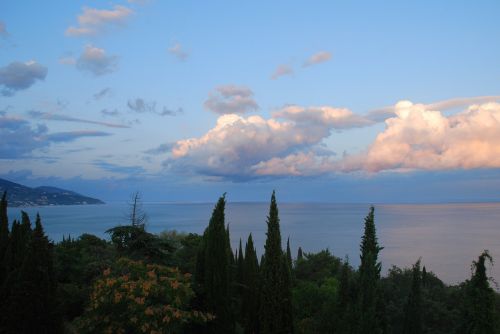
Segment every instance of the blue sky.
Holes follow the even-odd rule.
[[[31,185],[47,184],[65,187],[109,200],[128,198],[131,191],[140,190],[146,200],[210,201],[226,190],[231,200],[266,200],[274,187],[283,200],[293,201],[380,202],[420,202],[500,200],[497,190],[500,183],[500,25],[496,16],[500,9],[499,1],[386,2],[382,3],[325,1],[310,3],[284,1],[240,3],[221,1],[137,1],[1,2],[0,11],[0,177]]]

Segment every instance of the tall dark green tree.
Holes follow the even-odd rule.
[[[275,334],[289,333],[293,333],[293,320],[289,313],[292,308],[290,299],[291,293],[290,275],[284,254],[282,249],[278,209],[274,190],[271,199],[269,214],[267,220],[267,236],[265,246],[264,260],[262,266],[262,282],[260,316],[260,332],[264,334],[271,333]]]
[[[301,247],[298,248],[297,256],[297,260],[302,260],[303,258],[303,251]]]
[[[62,329],[56,303],[56,283],[53,266],[53,246],[49,241],[44,232],[39,214],[37,216],[36,222],[23,263],[12,286],[12,291],[9,297],[9,313],[6,317],[2,330],[7,333],[39,333],[43,334],[56,333],[60,333]]]
[[[250,334],[254,334],[259,332],[259,285],[260,281],[259,276],[259,266],[256,251],[253,242],[252,236],[250,233],[245,248],[243,279],[242,311],[242,316],[245,333]]]
[[[5,190],[2,197],[0,201],[0,286],[5,279],[7,274],[4,262],[3,260],[6,252],[9,240],[9,228],[7,212],[7,194]]]
[[[356,307],[355,288],[353,285],[353,281],[351,277],[351,269],[347,256],[341,268],[339,283],[339,289],[337,302],[336,321],[337,332],[343,334],[349,334],[354,333],[356,328],[355,325],[356,320],[355,317]]]
[[[237,265],[236,269],[237,269],[236,275],[236,279],[238,284],[241,285],[243,284],[244,274],[244,257],[241,238],[240,237],[239,247],[237,255],[237,261],[236,265]]]
[[[197,281],[202,284],[203,293],[206,310],[212,313],[216,316],[215,320],[209,325],[210,332],[217,333],[232,333],[234,330],[234,324],[231,307],[230,284],[231,286],[231,259],[233,256],[229,243],[228,232],[225,227],[225,194],[219,198],[219,199],[214,209],[208,226],[205,232],[199,254],[199,259],[197,267]]]
[[[21,223],[15,220],[12,224],[8,245],[4,257],[4,264],[7,276],[16,276],[16,272],[20,269],[23,263],[28,247],[31,236],[31,225],[29,217],[27,213],[21,210],[22,217],[22,221]]]
[[[494,334],[499,332],[499,327],[498,317],[495,313],[495,295],[494,290],[490,287],[488,277],[486,271],[486,261],[493,262],[492,258],[486,249],[479,257],[477,261],[474,261],[472,265],[474,272],[470,280],[465,284],[466,294],[466,317],[465,332],[473,334]]]
[[[291,253],[290,244],[290,239],[288,236],[287,243],[286,256],[290,272],[293,268],[293,262]]]
[[[372,205],[365,220],[364,233],[360,247],[361,253],[360,257],[361,261],[359,269],[359,313],[359,332],[362,334],[375,334],[384,332],[384,323],[380,305],[383,301],[381,297],[379,285],[380,281],[381,264],[378,260],[379,251],[383,249],[378,244],[374,219],[374,208]]]
[[[420,267],[420,259],[414,265],[412,271],[412,283],[411,288],[405,309],[405,314],[403,328],[403,333],[408,334],[420,334],[423,332],[422,319],[422,296],[421,287],[422,283]]]

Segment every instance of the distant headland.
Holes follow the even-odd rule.
[[[16,183],[4,179],[0,179],[0,194],[7,190],[7,197],[9,206],[15,207],[26,206],[39,206],[62,205],[76,205],[99,204],[105,204],[101,200],[85,196],[72,191],[48,186],[43,186],[32,188]]]

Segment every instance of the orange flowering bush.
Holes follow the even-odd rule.
[[[178,269],[159,265],[148,264],[138,261],[122,258],[115,263],[112,267],[104,270],[102,277],[95,282],[91,294],[89,307],[83,316],[76,322],[82,333],[181,333],[183,325],[193,322],[204,322],[212,320],[213,315],[190,309],[188,305],[194,294],[190,284],[190,274],[183,274]]]

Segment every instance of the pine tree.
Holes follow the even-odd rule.
[[[420,268],[420,260],[418,260],[413,267],[412,272],[412,284],[410,292],[408,298],[405,310],[405,315],[403,327],[403,333],[410,334],[419,334],[423,332],[421,313],[422,315],[422,299],[421,288],[422,282]]]
[[[473,263],[474,272],[470,280],[466,285],[466,332],[473,334],[491,334],[498,333],[497,329],[499,324],[495,312],[495,293],[489,284],[489,280],[486,273],[486,268],[485,264],[487,260],[493,262],[492,258],[486,249],[479,257],[477,263],[475,260]]]
[[[374,208],[372,205],[365,220],[364,234],[362,238],[359,273],[359,330],[360,334],[383,333],[383,320],[380,311],[379,303],[383,302],[381,298],[379,285],[381,268],[381,264],[378,260],[378,255],[382,248],[378,244],[374,220]]]
[[[230,283],[231,273],[231,259],[233,256],[229,243],[229,230],[225,230],[225,194],[219,198],[219,199],[214,209],[208,226],[204,236],[204,244],[200,256],[203,256],[205,262],[201,266],[203,270],[203,287],[207,311],[212,312],[216,317],[210,327],[212,333],[230,333],[234,331],[234,326],[231,311]]]
[[[245,248],[244,264],[243,277],[243,287],[244,287],[242,299],[242,316],[245,333],[250,334],[254,334],[259,332],[259,285],[260,281],[259,276],[259,266],[256,251],[253,242],[252,236],[250,233]]]
[[[289,271],[285,270],[288,266],[286,264],[286,260],[281,247],[281,240],[278,210],[274,191],[273,191],[267,223],[267,237],[265,245],[265,249],[264,260],[262,266],[262,283],[260,317],[260,331],[264,334],[270,334],[293,333],[293,321],[289,317],[288,310],[291,309],[290,290],[290,284],[286,284],[289,279]]]

